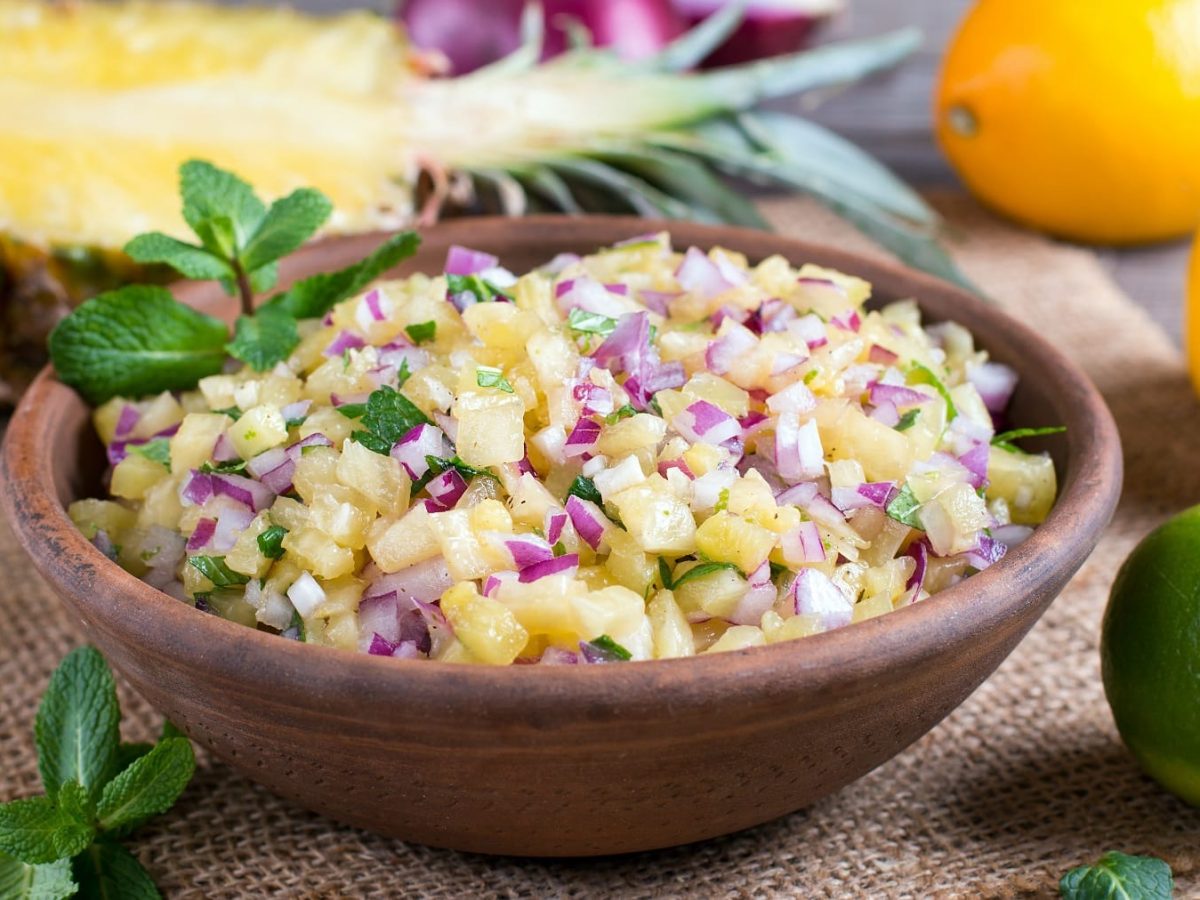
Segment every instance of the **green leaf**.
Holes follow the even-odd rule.
[[[197,235],[207,250],[230,261],[257,230],[266,213],[266,208],[251,186],[234,174],[203,160],[189,160],[180,167],[180,189],[183,200],[183,218]]]
[[[283,538],[288,534],[288,530],[281,526],[276,525],[268,528],[257,536],[257,543],[261,553],[269,559],[277,560],[283,556],[284,552],[282,545]]]
[[[123,742],[119,745],[115,761],[114,770],[119,772],[150,751],[154,745],[146,742],[127,743]]]
[[[315,275],[298,282],[286,291],[274,297],[260,308],[259,315],[264,310],[283,312],[297,319],[321,318],[338,303],[363,291],[371,283],[414,253],[421,240],[416,233],[410,231],[393,235],[362,261],[339,271]]]
[[[743,575],[736,565],[726,562],[706,561],[689,569],[674,579],[673,589],[689,581],[701,578],[723,570],[731,570]]]
[[[248,583],[249,577],[240,573],[235,572],[226,565],[224,557],[204,556],[193,556],[188,558],[188,562],[194,568],[211,581],[216,588],[225,588],[244,585]]]
[[[660,556],[658,559],[658,571],[660,580],[664,589],[669,590],[673,589],[674,583],[672,577],[672,573],[669,565],[665,558]]]
[[[923,530],[923,526],[918,517],[920,505],[907,482],[902,486],[897,494],[886,507],[886,512],[888,516],[912,528]]]
[[[462,275],[452,275],[446,275],[448,295],[457,296],[464,294],[470,294],[472,299],[468,303],[494,302],[498,297],[511,298],[511,294],[506,290],[485,279],[480,274]]]
[[[210,462],[206,462],[201,465],[199,471],[204,474],[220,473],[221,474],[236,474],[244,471],[248,463],[244,460],[236,459],[217,463]]]
[[[284,257],[298,248],[324,224],[333,210],[333,205],[325,195],[313,188],[301,188],[274,202],[239,255],[243,266],[247,271],[257,270]]]
[[[134,762],[106,785],[96,811],[99,826],[106,831],[121,829],[123,833],[127,833],[153,816],[163,813],[172,806],[186,787],[194,773],[195,761],[191,745],[185,738],[176,737],[162,740],[147,754]]]
[[[617,320],[607,316],[577,307],[571,309],[568,315],[568,324],[571,329],[578,332],[608,336],[614,331],[618,324]]]
[[[74,859],[74,875],[79,885],[79,900],[161,900],[161,895],[151,878],[136,857],[119,844],[111,841],[98,841]]]
[[[367,410],[367,403],[349,403],[336,407],[337,411],[342,415],[350,419],[361,419],[365,414]]]
[[[1163,860],[1148,856],[1133,856],[1114,851],[1107,852],[1093,865],[1079,867],[1068,872],[1060,881],[1060,893],[1064,900],[1169,900],[1173,895],[1174,884],[1170,866]]]
[[[902,432],[907,430],[913,426],[919,417],[921,409],[917,408],[913,408],[902,414],[894,428],[894,430]]]
[[[726,510],[728,506],[730,496],[730,492],[728,488],[724,488],[719,492],[717,502],[714,507],[714,512],[721,512]]]
[[[478,477],[483,477],[498,480],[497,476],[490,471],[468,465],[458,456],[449,459],[430,456],[424,457],[433,475],[440,474],[448,469],[454,469],[468,482]]]
[[[130,444],[126,446],[128,451],[156,462],[170,470],[170,441],[166,437],[153,439],[141,444]]]
[[[527,189],[539,195],[563,212],[573,214],[583,213],[583,209],[572,193],[566,182],[557,174],[551,170],[541,166],[534,167],[517,167],[512,171],[525,185]]]
[[[506,393],[514,393],[514,389],[504,376],[502,370],[496,367],[486,366],[479,366],[476,370],[476,382],[479,387],[487,387],[496,388]]]
[[[164,719],[160,735],[160,740],[177,737],[186,737],[186,734],[169,720]]]
[[[607,425],[612,425],[619,421],[636,415],[638,411],[630,404],[626,404],[604,417]]]
[[[64,900],[76,894],[77,886],[72,876],[70,859],[63,858],[47,864],[30,865],[0,852],[0,896],[9,900]]]
[[[384,386],[373,392],[368,398],[366,411],[361,420],[366,429],[377,437],[388,443],[389,449],[414,427],[421,424],[432,424],[431,420],[403,394],[388,386]]]
[[[124,252],[137,262],[147,264],[166,264],[188,279],[215,280],[230,279],[234,277],[234,272],[226,260],[213,254],[203,247],[190,244],[159,232],[152,232],[136,236],[124,246]]]
[[[376,453],[386,456],[390,455],[391,449],[394,444],[368,431],[356,431],[351,434],[350,439],[354,442],[359,443]]]
[[[176,301],[165,287],[134,285],[100,295],[88,301],[60,322],[49,338],[49,348],[59,379],[79,391],[92,405],[99,405],[117,395],[140,396],[163,391],[193,388],[201,378],[221,372],[225,361],[226,325],[218,319],[197,312]]]
[[[574,479],[569,488],[566,496],[575,495],[581,499],[593,502],[602,507],[603,503],[603,499],[601,494],[594,484],[593,480],[585,476],[579,475]]]
[[[431,320],[426,322],[413,324],[405,327],[405,331],[414,344],[419,345],[426,342],[435,340],[437,327],[436,322]]]
[[[678,38],[665,46],[654,56],[642,62],[645,67],[663,71],[682,71],[694,68],[731,36],[744,19],[745,2],[721,3],[717,10]]]
[[[919,362],[914,362],[910,365],[907,375],[910,383],[919,384],[926,384],[933,387],[945,402],[947,413],[947,422],[951,421],[957,417],[957,409],[949,391],[939,376],[928,367]]]
[[[273,311],[261,311],[252,317],[240,316],[236,322],[234,338],[225,348],[230,355],[248,364],[256,371],[266,371],[288,358],[300,341],[296,320],[285,314]]]
[[[1015,429],[996,434],[991,441],[992,445],[1012,453],[1020,454],[1025,452],[1013,443],[1020,439],[1058,434],[1066,431],[1066,426],[1050,426],[1052,427],[1028,428]]]
[[[113,677],[104,659],[95,648],[84,646],[76,649],[66,656],[52,676],[37,713],[35,731],[39,770],[48,795],[54,799],[64,784],[78,781],[93,799],[99,796],[103,784],[112,774],[118,745],[120,712]]]
[[[572,179],[601,189],[618,198],[637,214],[645,217],[687,219],[695,218],[692,208],[686,203],[671,196],[655,187],[643,179],[597,160],[581,157],[562,157],[546,161],[545,165]]]
[[[631,652],[608,635],[604,634],[587,643],[596,652],[607,661],[628,661],[632,659]]]
[[[48,863],[77,854],[90,843],[95,831],[88,823],[79,821],[71,812],[63,809],[48,796],[38,796],[0,804],[0,850],[23,862],[33,865]]]

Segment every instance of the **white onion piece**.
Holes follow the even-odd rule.
[[[287,596],[301,617],[307,619],[313,615],[326,599],[326,595],[324,591],[310,573],[304,572],[288,589]]]

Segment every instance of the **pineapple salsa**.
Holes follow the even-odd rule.
[[[994,435],[1016,382],[1013,370],[987,360],[966,330],[950,322],[924,327],[912,300],[867,312],[870,284],[843,274],[774,257],[755,265],[724,249],[674,251],[667,233],[635,238],[585,257],[566,255],[518,278],[485,253],[452,247],[442,276],[382,282],[300,326],[300,342],[285,361],[262,373],[248,367],[201,379],[197,390],[109,401],[95,412],[95,425],[109,452],[112,499],[76,502],[70,516],[94,543],[134,575],[201,610],[298,640],[389,656],[461,662],[571,664],[678,657],[763,645],[836,629],[922,600],[998,560],[1047,516],[1057,490],[1052,462],[1011,444],[1030,430]]]

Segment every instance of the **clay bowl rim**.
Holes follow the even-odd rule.
[[[654,708],[707,703],[717,694],[788,694],[801,682],[809,689],[881,676],[933,655],[946,644],[981,635],[1038,601],[1038,587],[1076,569],[1088,556],[1116,508],[1123,464],[1117,428],[1099,392],[1073,362],[1024,324],[957,287],[906,267],[819,244],[748,229],[618,216],[536,216],[516,221],[497,217],[455,221],[428,229],[422,237],[469,244],[471,236],[494,229],[503,241],[544,229],[611,229],[612,239],[659,229],[711,235],[705,242],[744,250],[753,260],[783,249],[794,264],[814,257],[874,282],[884,280],[907,285],[918,302],[935,295],[948,306],[967,309],[989,327],[973,329],[984,346],[993,328],[1027,351],[1017,369],[1041,368],[1062,396],[1049,402],[1067,425],[1066,478],[1051,516],[1028,540],[990,568],[922,602],[861,623],[803,639],[713,655],[612,666],[464,666],[433,661],[396,660],[319,646],[307,646],[197,611],[140,581],[103,555],[73,526],[57,497],[50,438],[77,397],[47,366],[32,385],[9,424],[0,471],[7,488],[0,495],[22,545],[59,593],[152,654],[188,661],[207,676],[270,685],[275,699],[306,706],[347,696],[385,709],[415,690],[447,710],[462,702],[471,707],[488,694],[542,709],[619,706],[628,713]],[[358,236],[321,241],[293,256],[292,266],[305,255],[374,236]],[[180,293],[192,303],[217,289],[195,284]],[[83,573],[94,572],[95,590],[80,588]]]

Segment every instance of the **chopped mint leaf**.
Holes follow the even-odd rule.
[[[363,291],[372,282],[413,254],[420,243],[420,237],[414,232],[408,231],[390,237],[366,258],[358,263],[335,272],[318,274],[297,282],[284,292],[275,296],[260,308],[260,315],[263,310],[283,312],[298,320],[322,317],[338,303]]]
[[[389,454],[392,446],[413,428],[420,424],[432,424],[431,420],[405,396],[391,387],[385,386],[373,391],[368,399],[366,410],[362,418],[362,424],[373,437],[369,438],[362,437],[362,432],[355,432],[352,439],[383,455]]]
[[[630,404],[626,404],[605,417],[605,424],[612,425],[624,418],[631,417],[637,414],[636,409]]]
[[[436,321],[431,320],[426,322],[414,324],[405,327],[405,331],[414,344],[419,345],[426,342],[435,340],[437,326]]]
[[[199,471],[204,474],[220,473],[221,474],[234,474],[242,472],[246,469],[247,464],[245,460],[236,459],[217,463],[206,462],[201,465]]]
[[[257,537],[257,543],[261,553],[269,559],[277,560],[283,556],[284,552],[282,541],[288,533],[287,529],[281,526],[276,525],[268,528]]]
[[[910,383],[932,385],[945,402],[947,413],[947,422],[953,421],[957,415],[957,410],[949,391],[940,377],[930,368],[919,362],[913,362],[909,367],[907,375]]]
[[[152,439],[144,443],[127,445],[128,451],[144,457],[160,464],[170,470],[170,443],[167,437]]]
[[[594,657],[590,660],[596,662],[602,661],[606,662],[627,661],[633,659],[630,651],[606,634],[604,634],[591,641],[586,643],[586,647],[592,649],[592,654],[586,654]]]
[[[295,640],[301,642],[306,642],[307,638],[307,633],[305,624],[303,619],[298,612],[294,610],[289,626],[281,632],[281,636],[291,640]]]
[[[920,505],[907,482],[886,507],[886,512],[888,516],[912,528],[923,530],[923,526],[918,517]]]
[[[504,289],[485,279],[479,273],[469,275],[446,275],[448,299],[455,297],[460,297],[462,302],[469,304],[494,301],[499,297],[512,300],[513,296],[508,290]]]
[[[674,579],[673,588],[677,588],[686,582],[704,577],[723,570],[730,570],[742,574],[736,565],[726,562],[706,561],[689,569]]]
[[[805,375],[803,379],[804,384],[809,384],[818,377],[819,371],[818,369],[810,369]]]
[[[457,456],[448,459],[428,455],[424,458],[430,470],[414,483],[412,489],[413,495],[423,489],[433,478],[449,469],[455,469],[463,479],[468,482],[477,477],[483,477],[498,480],[497,476],[490,471],[473,467],[467,464]]]
[[[356,403],[344,404],[335,408],[339,413],[349,419],[360,419],[366,414],[367,408],[367,403]]]
[[[568,317],[568,324],[573,331],[604,336],[610,335],[615,329],[618,323],[616,319],[598,313],[592,312],[577,307],[570,310]]]
[[[776,581],[780,576],[789,572],[790,571],[788,567],[774,562],[769,563],[771,581]]]
[[[120,714],[113,677],[100,652],[90,647],[81,647],[68,654],[51,677],[36,717],[35,732],[39,770],[47,794],[52,798],[57,797],[60,787],[67,782],[78,782],[94,797],[98,797],[104,781],[111,776],[119,740],[118,730]]]
[[[658,570],[659,578],[664,589],[669,590],[673,589],[674,583],[672,577],[672,573],[669,565],[665,558],[660,556],[658,559]]]
[[[567,549],[565,545],[562,541],[557,541],[552,547],[552,552],[555,558],[560,557],[567,553]]]
[[[216,588],[226,588],[248,584],[249,577],[233,571],[226,565],[224,557],[204,556],[193,556],[188,558],[188,562],[194,568],[211,581]]]
[[[244,413],[239,408],[235,407],[230,407],[225,409],[213,410],[214,414],[220,414],[229,416],[234,422],[238,421]]]
[[[575,495],[581,499],[591,501],[602,507],[603,501],[602,495],[596,487],[592,479],[582,475],[579,475],[574,479],[567,492],[567,496]]]
[[[991,444],[1008,452],[1020,454],[1025,452],[1013,442],[1026,438],[1052,435],[1066,432],[1066,426],[1051,426],[1053,427],[1025,428],[1006,431],[996,435],[991,439]]]
[[[266,371],[288,358],[300,341],[296,320],[289,316],[278,312],[262,311],[253,316],[240,316],[236,322],[234,338],[225,348],[231,356],[249,365],[256,371]]]
[[[162,740],[145,755],[136,760],[106,784],[96,810],[96,818],[100,828],[106,832],[127,833],[154,816],[163,813],[174,804],[191,779],[195,768],[195,757],[187,738],[174,737]]]
[[[1064,900],[1163,900],[1172,900],[1174,884],[1170,866],[1163,860],[1149,856],[1133,856],[1110,850],[1092,865],[1074,868],[1060,880],[1060,893]]]
[[[904,432],[913,426],[917,420],[921,412],[920,408],[913,408],[902,414],[897,424],[893,426],[896,431]]]
[[[76,895],[79,888],[73,878],[70,858],[63,858],[47,864],[31,865],[0,852],[0,896],[14,900],[65,900]]]
[[[60,322],[49,338],[49,348],[59,379],[79,391],[92,405],[99,405],[117,395],[142,396],[167,390],[192,388],[203,377],[219,373],[224,366],[227,329],[221,320],[199,313],[176,301],[165,287],[133,285],[93,297]]]
[[[717,512],[725,511],[727,509],[730,497],[730,490],[727,488],[723,488],[719,493],[717,502],[714,507],[714,511]]]
[[[479,366],[476,370],[476,377],[477,385],[481,387],[493,387],[507,393],[514,393],[514,389],[504,376],[501,369],[488,366]]]
[[[412,373],[409,368],[407,359],[402,359],[397,372],[397,381],[398,387],[402,388],[411,377]]]
[[[351,434],[350,440],[361,444],[374,452],[385,456],[390,454],[393,444],[369,431],[356,431]]]

